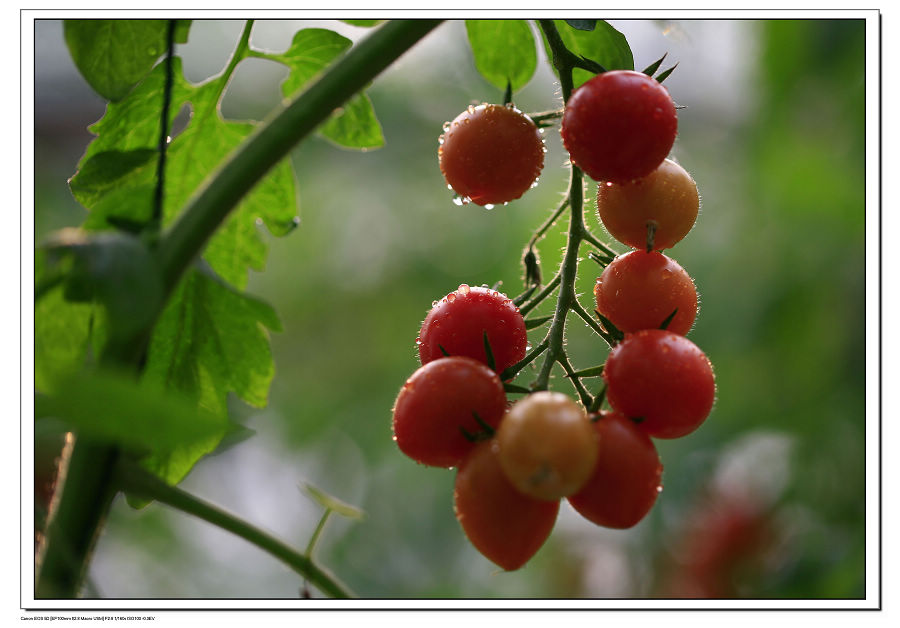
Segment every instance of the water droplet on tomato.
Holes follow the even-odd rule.
[[[449,131],[451,127],[451,123],[448,121],[447,121],[443,123],[442,128],[444,132],[445,132]]]
[[[463,296],[467,295],[470,291],[470,286],[467,284],[460,284],[458,288],[458,293]]]
[[[492,204],[486,204],[482,207],[487,210],[492,210],[495,206]]]
[[[447,301],[452,303],[453,302],[456,300],[456,295],[455,293],[451,293],[447,295],[446,299]]]

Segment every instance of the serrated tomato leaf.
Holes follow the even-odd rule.
[[[64,37],[74,63],[89,85],[102,96],[112,101],[122,99],[133,86],[147,74],[167,48],[167,39],[168,20],[126,19],[109,19],[103,20],[79,19],[64,21]],[[191,20],[177,20],[175,38],[176,43],[186,43]]]
[[[597,20],[595,27],[592,31],[579,30],[570,26],[563,20],[553,20],[556,26],[561,38],[566,46],[574,53],[584,57],[598,64],[608,70],[620,69],[633,70],[634,66],[633,56],[629,45],[624,35],[603,20]],[[573,72],[573,80],[575,89],[595,75],[595,74],[576,67]],[[543,39],[548,54],[552,59],[552,54],[545,36]]]
[[[73,194],[92,213],[85,224],[85,228],[102,229],[112,226],[117,220],[146,221],[152,211],[156,176],[156,158],[164,73],[158,65],[125,99],[109,105],[103,118],[90,128],[98,136],[91,142],[70,184]],[[222,76],[197,86],[191,85],[183,78],[181,60],[175,57],[170,119],[185,105],[189,105],[193,114],[187,127],[168,145],[163,217],[164,224],[171,222],[202,183],[216,168],[254,129],[254,123],[225,121],[218,108],[226,77]],[[263,270],[268,248],[257,227],[260,219],[274,235],[282,235],[293,229],[297,212],[294,174],[288,160],[283,160],[248,194],[207,246],[204,257],[220,276],[241,289],[246,285],[248,269]],[[117,158],[123,160],[118,166],[106,169]]]
[[[257,53],[262,57],[282,63],[290,69],[290,73],[282,84],[282,91],[285,97],[292,97],[327,67],[330,63],[351,46],[352,41],[328,29],[309,28],[301,30],[296,33],[288,50],[281,54]],[[318,133],[338,145],[346,148],[371,149],[383,146],[384,140],[382,130],[368,96],[361,92],[339,109],[319,128]]]
[[[272,308],[264,302],[238,291],[211,273],[193,269],[183,279],[156,326],[150,345],[143,379],[165,390],[173,390],[191,399],[198,407],[218,415],[227,413],[227,395],[232,392],[255,408],[265,406],[274,370],[269,342],[269,331],[281,331],[280,321]],[[216,449],[223,433],[175,450],[164,456],[152,456],[143,462],[146,468],[173,484],[181,480],[200,458]]]
[[[537,57],[534,37],[526,20],[466,20],[465,25],[476,68],[487,81],[502,90],[506,89],[508,81],[514,92],[525,86],[533,76],[537,66]]]

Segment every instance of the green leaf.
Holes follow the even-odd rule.
[[[592,31],[578,30],[569,26],[564,20],[553,20],[566,47],[574,53],[587,58],[599,64],[608,70],[619,69],[634,70],[634,63],[632,53],[629,45],[624,35],[615,29],[605,21],[598,20],[595,27]],[[576,67],[573,71],[573,80],[575,89],[595,75]],[[548,56],[553,56],[545,36],[543,37]]]
[[[324,508],[349,519],[362,519],[365,515],[364,511],[324,492],[309,483],[303,483],[300,488],[314,501]]]
[[[91,87],[105,98],[115,102],[125,96],[131,88],[147,74],[167,48],[167,36],[168,20],[148,20],[142,19],[120,20],[64,20],[64,37],[75,65]],[[179,20],[176,26],[175,39],[176,43],[186,43],[190,20]]]
[[[89,355],[92,321],[97,307],[90,303],[71,303],[64,298],[63,288],[59,286],[50,291],[39,301],[35,303],[34,320],[34,385],[36,390],[44,392],[52,392],[54,383],[61,378],[84,367]]]
[[[346,19],[340,21],[350,25],[362,27],[369,27],[376,26],[384,20],[376,19]]]
[[[289,49],[283,54],[258,53],[259,56],[280,62],[290,68],[291,72],[282,84],[282,91],[286,98],[293,96],[319,74],[336,58],[351,46],[351,41],[335,32],[325,29],[304,29],[296,33]],[[318,132],[325,137],[340,146],[347,148],[370,149],[381,147],[384,143],[383,134],[370,100],[364,93],[359,93],[333,114]]]
[[[89,146],[70,185],[74,195],[92,213],[84,226],[93,229],[107,228],[117,220],[146,221],[151,216],[156,178],[156,151],[164,79],[161,65],[156,67],[124,100],[109,105],[105,116],[90,128],[98,136]],[[217,108],[228,77],[223,76],[194,87],[183,78],[181,60],[175,57],[171,120],[182,106],[189,104],[193,112],[190,124],[168,145],[163,223],[170,223],[201,184],[215,169],[255,129],[253,123],[225,121]],[[263,270],[268,249],[256,223],[261,219],[273,234],[282,235],[293,229],[297,210],[294,176],[289,161],[283,160],[249,193],[208,245],[204,257],[218,274],[239,288],[246,286],[248,268]],[[118,166],[110,168],[117,158],[122,160]]]
[[[476,67],[481,74],[488,82],[502,90],[510,83],[514,91],[521,89],[532,77],[537,67],[537,56],[533,34],[526,20],[466,20],[465,24]]]
[[[584,31],[592,31],[596,26],[597,20],[593,19],[588,19],[580,20],[574,19],[572,20],[565,20],[566,23],[573,28]]]
[[[120,446],[130,451],[163,453],[190,446],[209,439],[223,436],[229,426],[224,414],[198,409],[192,401],[128,376],[112,372],[96,371],[72,374],[55,385],[53,395],[38,395],[35,400],[35,418],[52,417],[64,421],[68,428],[96,439]]]
[[[157,387],[175,391],[193,400],[198,407],[217,415],[227,414],[227,395],[232,392],[252,406],[264,408],[274,371],[267,330],[280,331],[281,325],[273,309],[263,302],[240,292],[207,271],[203,272],[195,269],[184,278],[155,328],[149,349],[144,379]],[[222,438],[220,434],[186,447],[179,448],[164,456],[156,456],[144,461],[145,467],[173,485],[180,481],[201,457],[215,450]]]

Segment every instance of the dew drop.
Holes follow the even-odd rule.
[[[470,115],[471,114],[475,112],[475,106],[471,104],[469,106],[468,104],[467,111]]]
[[[458,288],[458,293],[463,296],[467,295],[470,291],[470,286],[467,284],[460,284]]]
[[[456,300],[456,294],[454,293],[449,293],[446,298],[448,302],[452,303],[453,302]]]
[[[443,145],[445,141],[445,139],[443,135],[441,135],[438,140],[439,145]],[[441,152],[443,151],[439,149],[439,154],[443,153]]]
[[[492,204],[486,204],[482,207],[487,210],[492,210],[495,206]]]
[[[437,300],[433,300],[435,301],[432,301],[432,307],[434,307],[438,305],[438,301]]]
[[[449,131],[451,127],[451,123],[448,121],[446,122],[444,122],[442,126],[443,131],[445,132]]]

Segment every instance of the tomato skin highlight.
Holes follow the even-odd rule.
[[[674,310],[678,311],[665,329],[685,336],[694,324],[698,308],[698,295],[693,281],[686,271],[674,260],[657,251],[650,252],[634,250],[616,258],[606,267],[595,285],[594,292],[598,311],[611,321],[620,331],[627,332],[658,328]]]
[[[596,436],[590,421],[582,407],[561,392],[540,391],[531,394],[513,404],[496,434],[494,444],[502,470],[518,491],[537,499],[556,500],[574,493],[580,489],[591,475],[597,456]]]
[[[424,465],[449,468],[457,466],[473,447],[474,443],[467,439],[460,428],[474,434],[482,430],[474,416],[473,411],[485,422],[496,429],[507,408],[506,394],[499,376],[481,363],[468,357],[454,356],[433,361],[418,369],[401,388],[394,405],[392,427],[395,441],[404,454]]]
[[[500,204],[520,198],[538,179],[544,163],[544,145],[542,133],[527,115],[509,105],[483,104],[468,109],[457,116],[441,135],[438,153],[441,172],[452,189],[464,199],[479,205]]]
[[[507,571],[519,570],[539,550],[551,533],[559,511],[559,501],[538,500],[527,496],[516,490],[503,473],[490,441],[478,443],[457,470],[454,493],[454,507],[457,518],[467,537],[474,547],[487,558]]]
[[[595,524],[605,527],[623,529],[632,527],[642,520],[652,508],[662,488],[661,481],[663,467],[656,449],[651,439],[630,420],[615,412],[603,412],[593,424],[597,434],[598,454],[593,474],[581,490],[567,498],[571,505],[583,516]]]
[[[630,418],[639,420],[638,427],[650,436],[658,438],[677,438],[691,433],[703,423],[711,411],[716,395],[714,375],[710,361],[696,345],[685,337],[666,330],[650,329],[629,334],[611,350],[604,367],[603,377],[607,384],[607,399],[611,407]]]
[[[487,334],[498,373],[524,358],[528,341],[524,318],[511,300],[501,293],[484,287],[473,287],[463,284],[456,291],[449,294],[434,305],[423,322],[417,342],[421,364],[444,357],[444,350],[450,355],[468,356],[487,365],[488,361],[484,345],[484,332]]]
[[[598,185],[597,196],[597,214],[606,230],[618,241],[634,248],[646,250],[648,223],[654,223],[653,250],[664,250],[672,247],[689,233],[696,221],[699,211],[700,199],[696,184],[690,174],[683,167],[667,158],[659,167],[642,178],[622,183],[605,182]]]
[[[646,176],[660,165],[672,148],[677,132],[677,117],[674,104],[666,88],[652,78],[640,72],[613,69],[590,79],[573,92],[566,106],[561,123],[561,135],[572,162],[594,180],[620,183]]]

